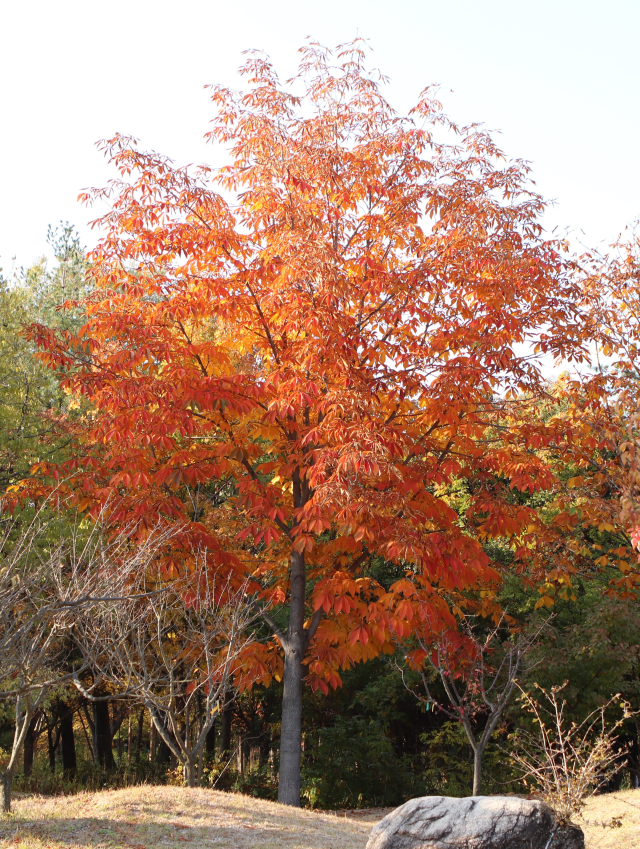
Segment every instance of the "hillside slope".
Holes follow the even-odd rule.
[[[333,815],[289,808],[259,799],[209,790],[159,786],[144,786],[120,790],[81,794],[67,797],[34,797],[14,800],[12,816],[7,820],[0,819],[0,845],[21,849],[105,848],[114,849],[183,849],[188,845],[221,849],[364,849],[372,825]]]
[[[187,846],[221,849],[364,849],[372,825],[383,815],[384,811],[358,812],[348,816],[286,808],[270,802],[216,791],[159,786],[145,786],[121,790],[81,794],[69,797],[35,797],[16,799],[12,816],[0,820],[0,846],[17,849],[183,849]],[[627,791],[597,797],[588,804],[583,825],[587,838],[587,849],[638,849],[640,845],[640,791]]]

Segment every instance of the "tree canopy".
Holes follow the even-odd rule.
[[[588,358],[581,290],[562,243],[545,237],[540,221],[545,202],[532,188],[526,163],[508,160],[479,126],[459,127],[445,116],[431,90],[425,90],[408,117],[399,116],[383,98],[380,79],[367,71],[360,42],[331,52],[311,42],[304,48],[297,78],[282,84],[266,57],[252,52],[242,70],[249,87],[244,93],[213,86],[213,141],[228,149],[231,161],[221,169],[178,167],[163,155],[139,150],[134,139],[118,135],[103,144],[120,177],[84,198],[106,200],[111,209],[99,222],[105,233],[90,257],[91,292],[80,304],[87,317],[80,329],[34,325],[29,333],[45,363],[60,373],[63,391],[89,405],[90,412],[67,425],[76,450],[65,463],[41,463],[25,491],[34,498],[61,479],[79,509],[116,525],[136,521],[140,539],[161,522],[181,524],[162,563],[167,577],[186,573],[199,556],[238,586],[249,576],[256,606],[274,635],[247,649],[237,671],[248,682],[284,678],[279,799],[298,805],[302,680],[324,691],[340,683],[339,669],[387,651],[417,628],[435,631],[455,624],[455,608],[479,588],[477,609],[491,613],[504,565],[491,559],[487,544],[506,539],[512,567],[544,579],[543,547],[534,544],[540,518],[524,496],[554,488],[559,478],[549,449],[565,438],[572,419],[538,414],[548,391],[542,358],[582,362]],[[384,584],[371,571],[376,558],[397,568],[397,580]],[[457,510],[450,491],[461,484],[465,510]]]

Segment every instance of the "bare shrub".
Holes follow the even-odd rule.
[[[246,630],[256,614],[247,598],[245,585],[236,586],[212,572],[204,557],[195,557],[195,564],[188,573],[169,582],[158,568],[130,569],[125,579],[120,570],[120,580],[126,580],[129,598],[100,601],[87,607],[76,623],[75,638],[93,674],[89,684],[76,675],[75,684],[88,699],[96,699],[101,687],[108,684],[113,696],[136,698],[148,709],[156,729],[182,767],[185,784],[192,786],[200,782],[206,737],[232,685],[234,663],[250,638]]]
[[[149,534],[143,545],[133,545],[126,528],[119,534],[106,538],[100,523],[87,522],[49,499],[26,522],[24,513],[15,520],[3,520],[4,536],[0,549],[2,556],[0,571],[0,698],[13,704],[15,711],[15,731],[8,762],[0,773],[2,811],[9,812],[11,805],[11,790],[20,752],[31,721],[54,689],[75,680],[87,670],[93,653],[87,645],[82,657],[72,659],[76,627],[84,612],[102,603],[122,603],[130,594],[126,575],[147,569],[175,531],[158,528]]]
[[[632,716],[628,704],[617,695],[591,713],[580,723],[568,720],[565,715],[566,699],[558,700],[566,684],[559,686],[553,687],[548,691],[536,684],[541,700],[521,688],[520,700],[531,715],[538,730],[537,735],[520,728],[513,737],[513,749],[510,753],[512,760],[522,771],[525,783],[539,794],[553,810],[560,824],[566,824],[583,809],[587,802],[624,764],[625,753],[616,749],[616,732],[625,720]],[[607,723],[607,713],[615,705],[622,711],[622,715],[612,725]]]

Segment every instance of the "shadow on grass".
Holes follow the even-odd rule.
[[[300,824],[293,830],[281,830],[275,825],[271,827],[240,819],[231,826],[189,825],[170,822],[127,822],[95,817],[26,819],[13,815],[0,819],[0,845],[17,849],[110,849],[180,849],[187,845],[220,849],[277,849],[292,846],[314,849],[340,849],[345,845],[335,832],[340,830],[341,823],[336,821],[332,835],[323,835],[312,821]]]
[[[225,846],[227,841],[218,828],[167,822],[135,822],[117,821],[107,818],[85,817],[71,818],[57,817],[30,820],[14,815],[0,818],[0,845],[9,845],[16,849],[23,847],[87,847],[108,847],[115,849],[151,849],[160,845],[166,848],[184,846],[187,842],[205,846]]]

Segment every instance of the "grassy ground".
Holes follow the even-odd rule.
[[[0,846],[15,849],[183,849],[188,845],[221,849],[364,849],[371,827],[387,812],[383,810],[354,811],[339,815],[286,808],[266,801],[208,790],[192,790],[163,786],[145,786],[121,790],[81,794],[69,797],[24,797],[15,800],[13,813],[8,818],[0,818]],[[640,845],[640,790],[598,796],[590,802],[582,823],[587,839],[587,849],[638,849]]]
[[[640,849],[640,790],[630,790],[596,796],[589,801],[582,820],[576,820],[585,832],[587,849]]]
[[[20,849],[120,849],[183,849],[188,845],[221,849],[364,849],[371,825],[354,819],[289,808],[249,797],[213,791],[162,786],[145,786],[114,791],[81,794],[68,797],[33,797],[14,800],[12,816],[0,821],[0,845]]]

